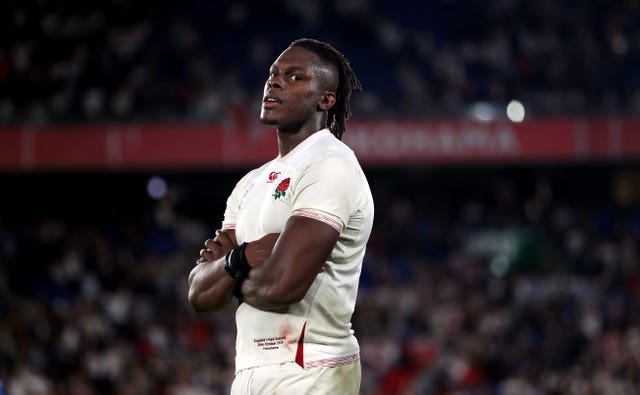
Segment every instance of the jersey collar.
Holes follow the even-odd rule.
[[[301,142],[288,153],[284,156],[277,155],[276,161],[287,162],[292,158],[303,152],[318,141],[326,136],[331,136],[331,132],[328,128],[324,128],[312,134]]]

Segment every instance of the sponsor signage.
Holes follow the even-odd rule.
[[[363,165],[392,166],[442,164],[497,163],[563,161],[573,162],[635,160],[640,159],[640,118],[557,118],[530,120],[522,123],[500,122],[473,122],[465,120],[415,120],[395,119],[350,121],[343,140],[356,152]],[[274,158],[277,154],[276,138],[273,128],[254,125],[242,128],[225,125],[155,124],[45,126],[41,127],[29,126],[0,127],[0,170],[25,170],[104,169],[250,167]]]

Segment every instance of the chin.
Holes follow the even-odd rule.
[[[277,125],[277,120],[275,119],[270,118],[266,116],[261,115],[259,119],[260,122],[266,125],[271,125],[269,126]]]

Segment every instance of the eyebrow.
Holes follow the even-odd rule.
[[[284,73],[291,73],[297,71],[301,71],[307,73],[308,71],[303,68],[303,67],[295,65],[293,66],[289,66],[283,69],[283,70],[279,68],[275,65],[275,64],[270,67],[270,69],[278,68],[277,69]]]

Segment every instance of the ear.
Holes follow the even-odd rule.
[[[318,104],[318,109],[322,111],[325,111],[330,109],[335,104],[336,100],[335,92],[331,91],[326,91],[321,97],[321,99]]]

